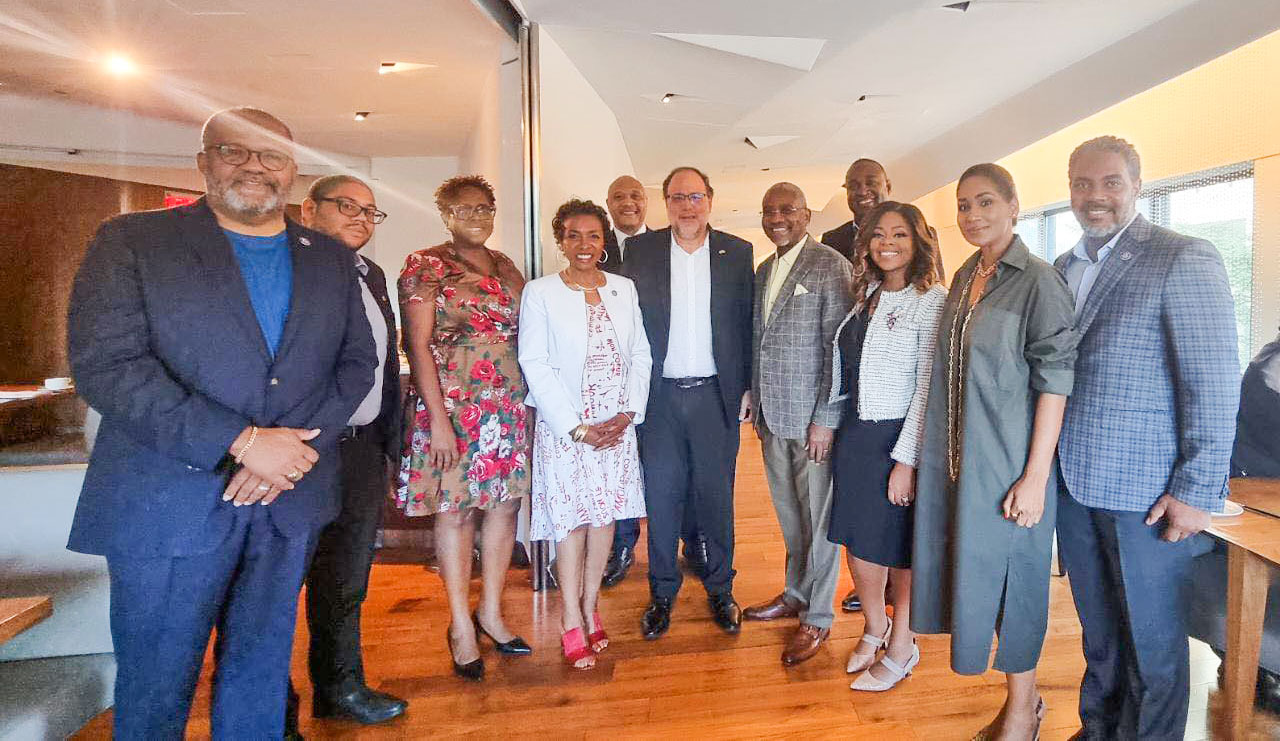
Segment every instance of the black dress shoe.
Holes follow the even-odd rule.
[[[856,612],[861,611],[862,605],[856,591],[850,591],[843,599],[841,603],[842,612]]]
[[[453,657],[453,648],[451,632],[447,627],[446,632],[446,638],[451,658],[454,673],[461,678],[473,681],[483,681],[485,670],[483,659],[479,658],[465,664],[459,664]]]
[[[504,642],[500,642],[489,633],[481,624],[478,617],[478,613],[473,613],[472,618],[477,631],[481,635],[487,638],[494,643],[496,649],[500,654],[513,655],[531,655],[532,649],[520,636],[514,636],[510,641]]]
[[[642,635],[645,640],[654,640],[665,634],[669,630],[672,605],[672,600],[668,598],[653,597],[642,618]]]
[[[353,720],[366,725],[381,723],[404,714],[408,705],[407,701],[372,689],[366,686],[361,686],[349,692],[335,697],[317,691],[313,698],[312,714],[314,718],[343,718]]]
[[[634,551],[632,547],[626,546],[620,546],[611,552],[602,580],[602,587],[612,587],[624,580],[634,562]]]
[[[708,556],[706,539],[699,534],[693,542],[685,541],[683,548],[683,558],[686,569],[699,578],[704,578],[706,573]]]
[[[731,594],[727,594],[709,596],[708,601],[711,608],[713,620],[720,629],[729,634],[734,635],[739,633],[742,615],[741,610]]]

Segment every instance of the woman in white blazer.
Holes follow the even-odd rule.
[[[643,484],[634,427],[644,420],[652,361],[633,282],[599,270],[609,221],[604,209],[588,201],[574,200],[561,205],[552,223],[555,240],[570,264],[563,271],[532,281],[524,288],[518,344],[519,363],[530,391],[525,402],[538,410],[534,436],[531,524],[532,539],[553,539],[557,544],[556,569],[562,600],[562,646],[566,660],[578,668],[589,669],[609,642],[597,610],[598,595],[617,519],[645,517]]]

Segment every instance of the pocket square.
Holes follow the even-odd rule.
[[[794,291],[793,295],[797,296],[810,293],[802,284],[797,284]]]

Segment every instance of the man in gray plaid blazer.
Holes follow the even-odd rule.
[[[757,432],[761,438],[766,475],[787,550],[784,591],[769,602],[744,610],[745,619],[764,620],[799,617],[800,623],[781,656],[785,665],[795,665],[813,656],[827,636],[834,618],[833,601],[839,569],[838,547],[826,539],[833,490],[829,454],[842,406],[827,402],[832,381],[832,339],[840,323],[850,309],[850,264],[841,254],[806,235],[811,215],[801,190],[788,182],[772,185],[763,198],[762,228],[778,250],[756,270],[754,291],[752,395]]]
[[[1056,261],[1075,297],[1079,346],[1074,389],[1067,406],[1060,439],[1059,544],[1082,626],[1086,668],[1080,692],[1081,738],[1182,739],[1189,702],[1189,664],[1184,595],[1192,558],[1208,550],[1202,531],[1225,499],[1240,384],[1233,302],[1222,260],[1212,244],[1153,225],[1135,211],[1141,185],[1139,156],[1130,144],[1114,137],[1100,137],[1081,144],[1071,156],[1069,167],[1071,206],[1085,233],[1078,245]]]

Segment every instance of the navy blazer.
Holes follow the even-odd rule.
[[[104,222],[92,241],[74,282],[69,311],[69,360],[79,394],[103,416],[73,522],[68,548],[85,553],[133,557],[188,555],[214,549],[231,529],[237,509],[220,499],[231,472],[228,447],[247,425],[322,429],[310,443],[319,453],[319,463],[293,488],[268,506],[272,523],[281,534],[291,537],[308,534],[337,514],[337,436],[371,386],[377,358],[350,251],[332,239],[290,222],[287,227],[292,260],[292,299],[278,354],[272,358],[256,319],[233,249],[203,198],[189,207],[123,215]]]
[[[600,269],[606,272],[617,274],[621,274],[624,254],[623,255],[619,246],[615,232],[612,228],[607,228],[604,236],[605,240],[603,257],[604,261],[600,264]]]
[[[382,398],[378,417],[373,424],[377,425],[384,442],[384,454],[392,461],[398,462],[401,453],[403,414],[400,380],[400,369],[397,340],[396,319],[389,296],[385,274],[379,266],[367,257],[362,257],[368,268],[368,273],[363,278],[380,310],[387,327],[387,347],[383,370]]]
[[[711,229],[709,242],[711,281],[711,316],[713,355],[716,365],[726,424],[735,426],[742,397],[749,387],[751,371],[753,276],[753,251],[750,243],[733,235]],[[652,410],[667,353],[671,313],[671,231],[670,227],[629,237],[622,273],[635,282],[640,306],[653,360],[649,401]]]

